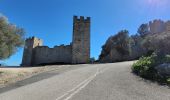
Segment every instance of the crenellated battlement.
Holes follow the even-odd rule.
[[[165,31],[166,30],[166,26],[165,22],[159,19],[155,19],[157,20],[151,21],[149,23],[150,31],[153,33],[160,33]]]
[[[81,17],[76,16],[75,15],[73,19],[75,23],[76,22],[89,22],[90,24],[90,19],[92,18],[88,17],[80,16]]]
[[[160,19],[156,19],[152,21],[149,22],[152,23],[158,23],[156,22],[160,23],[164,23],[165,22]]]
[[[87,63],[89,61],[90,57],[90,17],[86,17],[86,18],[82,16],[79,17],[79,18],[76,16],[74,16],[73,19],[74,20],[73,25],[73,34],[72,49],[72,63],[76,64],[79,63]]]
[[[149,23],[150,27],[152,25],[158,25],[165,24],[165,22],[159,19],[155,19],[157,20],[150,21]]]
[[[32,41],[37,40],[42,41],[42,40],[36,37],[33,36],[28,38],[27,37],[26,41]]]

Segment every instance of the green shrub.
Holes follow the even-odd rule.
[[[141,57],[137,62],[133,64],[132,69],[133,72],[140,76],[144,78],[149,79],[160,82],[161,83],[166,83],[170,84],[170,78],[165,77],[161,77],[157,72],[155,69],[155,67],[161,64],[166,63],[170,63],[170,55],[162,56],[164,55],[160,56],[159,54],[159,56],[155,53],[154,52],[151,56],[145,57]]]
[[[170,78],[169,79],[168,77],[167,82],[170,86]]]
[[[170,63],[170,55],[166,55],[165,57],[165,61],[166,63]]]
[[[138,60],[140,61],[137,61],[137,62],[133,64],[132,69],[133,72],[143,77],[148,78],[153,78],[153,77],[155,73],[154,67],[152,66],[156,65],[156,60],[155,62],[157,55],[153,54],[152,56],[146,57],[142,57]]]

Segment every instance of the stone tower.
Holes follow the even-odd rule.
[[[25,44],[23,56],[22,63],[21,65],[24,66],[32,66],[33,65],[33,61],[34,59],[33,60],[34,56],[33,58],[34,54],[33,55],[34,52],[33,51],[35,47],[40,46],[42,46],[43,43],[42,40],[35,37],[30,38],[26,39]]]
[[[81,15],[79,19],[77,16],[74,16],[73,21],[73,34],[72,49],[72,62],[73,64],[82,63],[88,63],[88,62],[90,58],[90,17],[85,18],[82,16]]]

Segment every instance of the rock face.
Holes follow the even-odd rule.
[[[109,38],[106,42],[104,46],[102,48],[102,52],[99,58],[99,61],[103,63],[109,63],[113,62],[122,61],[129,60],[130,53],[129,50],[130,46],[129,45],[129,40],[128,31],[124,30],[122,31],[120,31],[117,35],[109,37]]]
[[[108,39],[102,48],[102,51],[99,58],[99,61],[105,63],[115,62],[120,61],[134,60],[144,55],[149,55],[153,52],[156,51],[167,54],[170,54],[170,21],[165,22],[160,20],[153,20],[155,21],[151,21],[148,23],[147,24],[149,28],[148,33],[143,38],[141,35],[135,34],[137,35],[128,36],[128,32],[126,31],[122,31],[115,35],[108,38]]]
[[[50,48],[47,46],[43,46],[43,44],[42,40],[35,37],[30,38],[26,39],[25,44],[24,52],[23,55],[22,66],[28,66],[44,64],[48,64],[63,63],[71,63],[75,64],[84,63],[88,63],[90,60],[90,17],[85,18],[82,16],[81,15],[79,19],[77,16],[74,16],[73,21],[73,39],[70,45],[65,45],[55,46],[54,48]]]
[[[170,77],[170,63],[166,63],[162,64],[158,66],[155,67],[155,68],[160,75],[162,76],[166,76]]]

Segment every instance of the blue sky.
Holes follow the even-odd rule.
[[[8,19],[10,22],[22,27],[26,30],[26,37],[35,36],[44,40],[44,45],[51,47],[62,44],[69,44],[72,40],[72,23],[73,23],[72,19],[73,15],[82,16],[87,16],[91,17],[91,57],[95,57],[97,59],[101,51],[101,47],[105,42],[109,36],[116,34],[119,30],[125,29],[129,30],[130,34],[135,34],[139,25],[147,22],[154,19],[159,19],[166,20],[170,19],[170,15],[169,11],[170,7],[170,0],[0,0],[0,13],[8,17]],[[19,49],[18,52],[8,59],[4,61],[7,65],[18,65],[22,62],[23,49]]]

